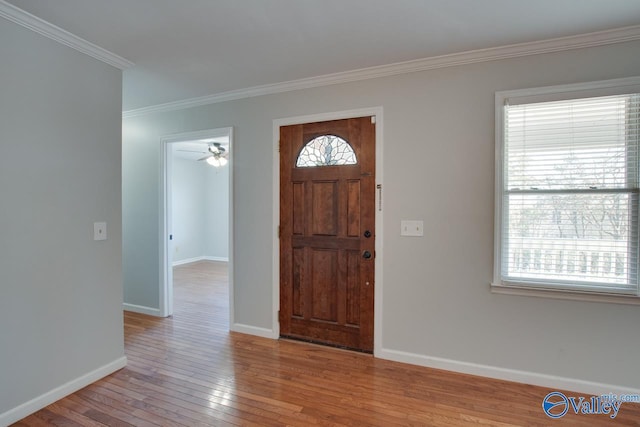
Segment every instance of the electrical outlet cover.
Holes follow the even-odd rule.
[[[424,226],[422,220],[401,220],[401,235],[406,236],[419,237],[424,235]]]

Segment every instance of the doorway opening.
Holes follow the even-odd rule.
[[[210,274],[217,276],[228,273],[229,320],[232,325],[233,313],[233,281],[232,277],[233,229],[232,159],[233,131],[231,127],[172,135],[162,138],[162,175],[160,244],[160,305],[162,316],[167,317],[174,314],[174,269],[187,270],[192,274]]]

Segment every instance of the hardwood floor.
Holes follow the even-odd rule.
[[[419,367],[377,359],[369,355],[297,342],[272,340],[228,332],[228,305],[226,264],[204,261],[175,268],[175,312],[172,318],[162,319],[134,313],[124,313],[127,367],[55,403],[15,424],[19,426],[158,426],[182,425],[188,426],[235,425],[278,426],[400,425],[429,426],[487,425],[496,426],[596,425],[619,426],[640,425],[640,405],[624,403],[614,421],[604,415],[577,415],[569,413],[559,420],[552,420],[543,413],[541,403],[548,389]]]

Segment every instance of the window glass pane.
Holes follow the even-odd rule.
[[[630,177],[627,171],[629,155],[635,158],[637,147],[629,144],[629,111],[630,95],[519,105],[507,108],[505,128],[507,160],[506,183],[508,189],[561,189],[610,188],[624,188],[628,186]]]
[[[352,165],[357,164],[355,152],[348,142],[338,136],[332,135],[323,135],[315,138],[305,145],[301,151],[296,162],[296,167],[336,166],[337,165]]]
[[[631,204],[636,198],[624,193],[595,194],[508,194],[508,240],[503,261],[504,275],[513,278],[529,278],[533,279],[626,285],[630,282],[632,273],[637,267],[637,258],[632,255],[638,249],[630,237],[633,218]]]

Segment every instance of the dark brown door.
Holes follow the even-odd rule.
[[[371,117],[358,118],[287,126],[280,128],[280,311],[279,316],[281,336],[372,352],[373,344],[375,217],[375,126]]]

